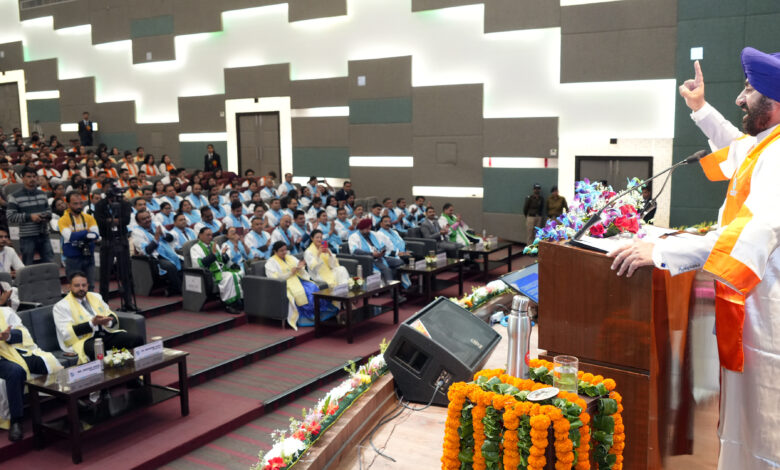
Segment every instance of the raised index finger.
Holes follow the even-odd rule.
[[[698,60],[694,61],[695,77],[694,82],[697,87],[702,85],[703,83],[703,75],[700,64]]]

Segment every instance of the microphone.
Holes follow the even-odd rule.
[[[612,198],[598,211],[591,217],[575,235],[571,241],[579,241],[584,235],[596,222],[600,220],[600,215],[609,207],[610,207],[623,196],[634,190],[638,190],[647,183],[667,173],[673,172],[681,166],[697,162],[708,154],[706,150],[700,150],[686,158],[643,181],[636,186],[630,187],[622,191]]]

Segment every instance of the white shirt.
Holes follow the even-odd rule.
[[[0,252],[0,272],[9,272],[12,270],[17,271],[25,266],[16,252],[12,247],[6,245]]]
[[[65,345],[65,340],[70,339],[72,331],[72,326],[75,326],[70,310],[70,303],[67,298],[63,298],[53,306],[53,316],[57,333],[58,342],[62,351],[72,353],[76,352],[70,347]],[[86,294],[92,298],[97,300],[103,307],[107,311],[111,311],[109,307],[98,294],[92,293]],[[96,316],[96,312],[92,312],[82,306],[82,308],[91,320]],[[93,325],[90,320],[90,324],[93,332],[98,331],[98,326]],[[106,329],[113,327],[113,319],[111,323]],[[77,302],[81,304],[82,300],[76,299]]]

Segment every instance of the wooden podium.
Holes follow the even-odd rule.
[[[564,354],[579,357],[580,369],[616,380],[618,392],[624,397],[624,420],[626,431],[626,442],[624,468],[634,470],[663,468],[663,456],[668,453],[667,447],[679,447],[679,436],[669,435],[679,418],[670,412],[671,383],[669,369],[673,357],[685,357],[685,346],[671,340],[670,331],[687,325],[695,272],[672,277],[665,271],[648,267],[637,270],[631,278],[619,277],[610,268],[612,260],[603,254],[557,243],[542,242],[539,253],[539,348],[547,351],[546,359],[551,361],[555,355]],[[681,354],[673,354],[673,348],[682,348]]]

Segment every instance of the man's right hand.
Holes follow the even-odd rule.
[[[106,326],[111,322],[111,318],[107,316],[96,315],[91,321],[94,326],[103,325],[101,326]]]
[[[30,217],[31,221],[37,223],[41,221],[41,215],[36,213],[32,214],[30,214]]]
[[[705,89],[703,76],[700,65],[698,60],[694,62],[695,78],[687,80],[679,87],[679,93],[684,99],[688,107],[695,112],[702,108],[706,102],[704,90]]]
[[[10,339],[11,333],[11,328],[9,325],[4,331],[0,332],[0,341],[7,341]]]
[[[159,240],[162,234],[162,228],[159,224],[156,229],[154,237],[156,242],[159,242]]]

